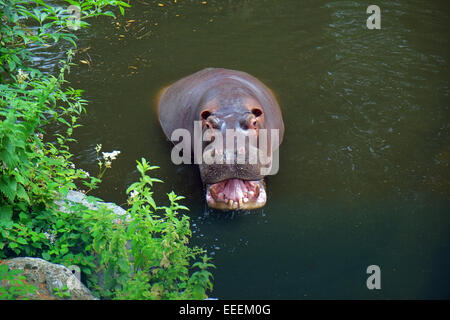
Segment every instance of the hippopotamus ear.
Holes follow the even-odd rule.
[[[180,128],[187,129],[193,137],[194,121],[199,120],[198,109],[201,98],[210,85],[209,80],[217,69],[211,68],[207,68],[179,80],[162,90],[158,96],[157,101],[158,107],[159,121],[166,136],[170,139],[172,132]]]
[[[276,98],[272,91],[263,84],[261,83],[265,87],[265,92],[264,92],[258,96],[259,99],[264,112],[264,118],[265,128],[270,136],[271,129],[278,130],[279,139],[278,144],[274,146],[275,150],[281,144],[284,136],[284,125],[281,110],[278,103]]]

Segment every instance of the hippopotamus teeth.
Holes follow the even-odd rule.
[[[255,188],[255,198],[258,198],[260,193],[260,187],[258,183]]]
[[[266,199],[264,188],[260,181],[252,181],[233,178],[233,179],[224,180],[218,183],[208,186],[207,193],[208,204],[214,207],[232,210],[237,209],[246,209],[250,204],[250,208],[255,208],[252,206],[258,206],[258,203],[265,203]]]
[[[209,190],[211,194],[212,198],[213,197],[216,201],[218,197],[217,191],[214,189],[216,188],[210,187]]]

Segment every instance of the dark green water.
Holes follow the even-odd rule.
[[[126,202],[125,188],[138,178],[134,160],[144,157],[162,168],[156,174],[166,182],[155,187],[160,205],[166,201],[165,194],[171,190],[186,197],[194,232],[193,243],[206,248],[214,258],[214,297],[244,299],[450,298],[450,181],[449,56],[450,12],[446,1],[376,1],[381,9],[381,30],[368,30],[366,25],[368,1],[260,1],[196,1],[162,1],[164,8],[151,1],[134,1],[125,18],[97,20],[89,31],[80,33],[80,47],[90,49],[77,55],[75,61],[88,60],[92,65],[79,64],[70,75],[73,86],[83,89],[89,102],[88,113],[81,121],[84,126],[76,131],[77,144],[72,147],[76,164],[92,173],[96,173],[95,144],[102,143],[104,151],[120,150],[121,154],[105,177],[97,196],[120,204]],[[256,76],[274,90],[281,104],[286,128],[285,140],[280,150],[280,172],[267,180],[269,201],[263,209],[244,213],[226,214],[207,211],[198,170],[195,166],[174,166],[170,160],[171,145],[165,140],[152,106],[155,94],[162,86],[205,67],[223,67],[245,71]],[[366,288],[366,268],[373,264],[380,265],[382,289],[371,291]]]

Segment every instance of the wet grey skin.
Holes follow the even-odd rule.
[[[223,162],[208,164],[203,161],[199,164],[199,168],[202,181],[206,188],[206,201],[209,207],[222,210],[240,209],[245,210],[255,209],[264,206],[267,200],[267,194],[262,170],[270,166],[270,162],[261,165],[261,161],[249,161],[250,153],[257,152],[260,142],[261,129],[267,129],[268,157],[279,147],[284,135],[284,125],[280,108],[276,99],[271,90],[256,78],[244,72],[224,69],[208,68],[181,79],[162,90],[158,97],[158,113],[161,126],[169,141],[174,130],[181,128],[187,129],[194,139],[194,121],[201,121],[202,135],[209,130],[211,139],[202,143],[202,155],[211,157],[220,156]],[[244,147],[234,147],[236,137],[231,137],[234,141],[227,141],[227,133],[230,129],[245,140]],[[271,129],[277,129],[279,136],[279,144],[272,145],[270,139],[270,133]],[[223,145],[218,145],[214,143],[219,134],[222,138]],[[191,138],[192,150],[195,150],[195,141]]]

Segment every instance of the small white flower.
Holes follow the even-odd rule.
[[[104,152],[102,153],[105,160],[115,160],[120,153],[120,151],[116,151],[115,149],[115,151],[108,153],[109,152]]]
[[[130,194],[130,199],[134,199],[139,193],[137,190],[133,190]]]
[[[24,73],[21,68],[20,70],[19,68],[17,76],[17,80],[19,84],[23,83],[28,77],[29,74],[28,73]]]
[[[45,232],[44,233],[44,234],[48,240],[49,240],[51,244],[53,244],[55,240],[55,235],[51,233]]]
[[[80,171],[85,175],[88,177],[90,176],[89,172],[86,171],[82,169],[79,169],[79,171]]]
[[[115,149],[112,153],[114,158],[115,159],[121,152],[116,150]]]

